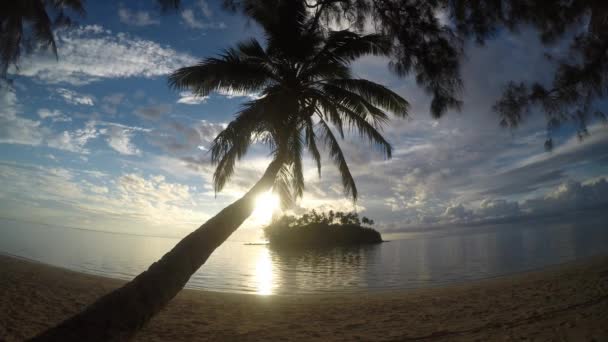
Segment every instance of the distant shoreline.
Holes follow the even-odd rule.
[[[391,341],[425,337],[446,341],[492,340],[507,337],[517,339],[534,335],[536,339],[549,340],[564,337],[568,340],[607,340],[608,328],[605,324],[608,319],[608,256],[597,256],[520,274],[431,288],[350,294],[286,295],[261,296],[194,290],[184,290],[143,330],[138,339],[142,341],[180,340],[275,340],[285,338],[295,340],[382,340]],[[6,256],[0,256],[0,294],[0,340],[15,341],[26,339],[80,310],[100,296],[122,285],[124,281],[86,274]]]

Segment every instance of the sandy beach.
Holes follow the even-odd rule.
[[[183,290],[138,336],[139,341],[276,341],[295,340],[400,341],[417,340],[450,341],[524,340],[535,341],[608,341],[608,257],[595,257],[538,271],[469,283],[429,289],[349,295],[262,296]],[[28,338],[77,312],[99,296],[121,285],[122,281],[78,273],[38,263],[1,256],[0,264],[0,341],[19,341]]]

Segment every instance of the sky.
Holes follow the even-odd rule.
[[[211,140],[229,123],[242,104],[257,94],[213,94],[202,99],[167,87],[167,74],[180,67],[192,65],[250,37],[263,38],[260,29],[249,20],[221,9],[217,0],[184,1],[179,12],[162,16],[152,1],[107,2],[90,0],[86,2],[87,15],[71,28],[56,31],[59,56],[40,53],[25,56],[16,68],[9,70],[12,84],[0,84],[0,218],[106,231],[181,237],[243,194],[261,176],[269,161],[265,146],[256,146],[237,166],[237,172],[224,191],[216,195],[211,184],[213,169],[208,151]],[[508,81],[549,81],[555,66],[543,56],[548,48],[540,44],[535,32],[524,27],[516,34],[501,32],[483,47],[467,41],[462,73],[465,82],[463,110],[434,121],[428,112],[430,99],[412,78],[399,78],[388,72],[386,59],[366,56],[353,64],[354,75],[388,86],[412,103],[410,119],[393,119],[383,132],[394,147],[393,159],[385,160],[364,142],[349,136],[341,144],[361,195],[356,205],[357,212],[375,220],[377,229],[388,232],[527,221],[549,216],[571,221],[582,217],[603,215],[601,208],[608,204],[608,128],[596,122],[590,125],[591,135],[581,142],[572,126],[565,125],[557,133],[553,152],[544,151],[545,123],[542,113],[532,113],[518,130],[500,128],[498,116],[490,110]],[[296,211],[306,209],[351,211],[356,207],[344,194],[336,170],[325,154],[321,179],[309,158],[305,160],[306,191]],[[256,215],[246,223],[244,229],[258,229],[263,223]],[[549,48],[559,53],[559,45]]]

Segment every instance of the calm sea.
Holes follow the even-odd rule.
[[[264,245],[245,245],[245,241],[229,241],[222,245],[191,279],[187,287],[196,289],[257,294],[306,294],[313,293],[374,291],[426,287],[498,276],[536,269],[589,256],[608,253],[608,223],[599,220],[585,223],[569,224],[544,222],[531,225],[500,225],[485,227],[454,227],[450,229],[421,233],[383,234],[384,239],[390,241],[380,245],[301,252],[276,251]],[[180,240],[170,238],[114,234],[5,220],[0,220],[0,253],[18,256],[82,272],[124,279],[131,279],[173,247]]]

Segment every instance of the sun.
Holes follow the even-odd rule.
[[[273,214],[280,206],[279,200],[278,196],[274,194],[270,191],[257,195],[255,202],[255,208],[252,214],[256,221],[263,223],[268,223],[271,221]]]

